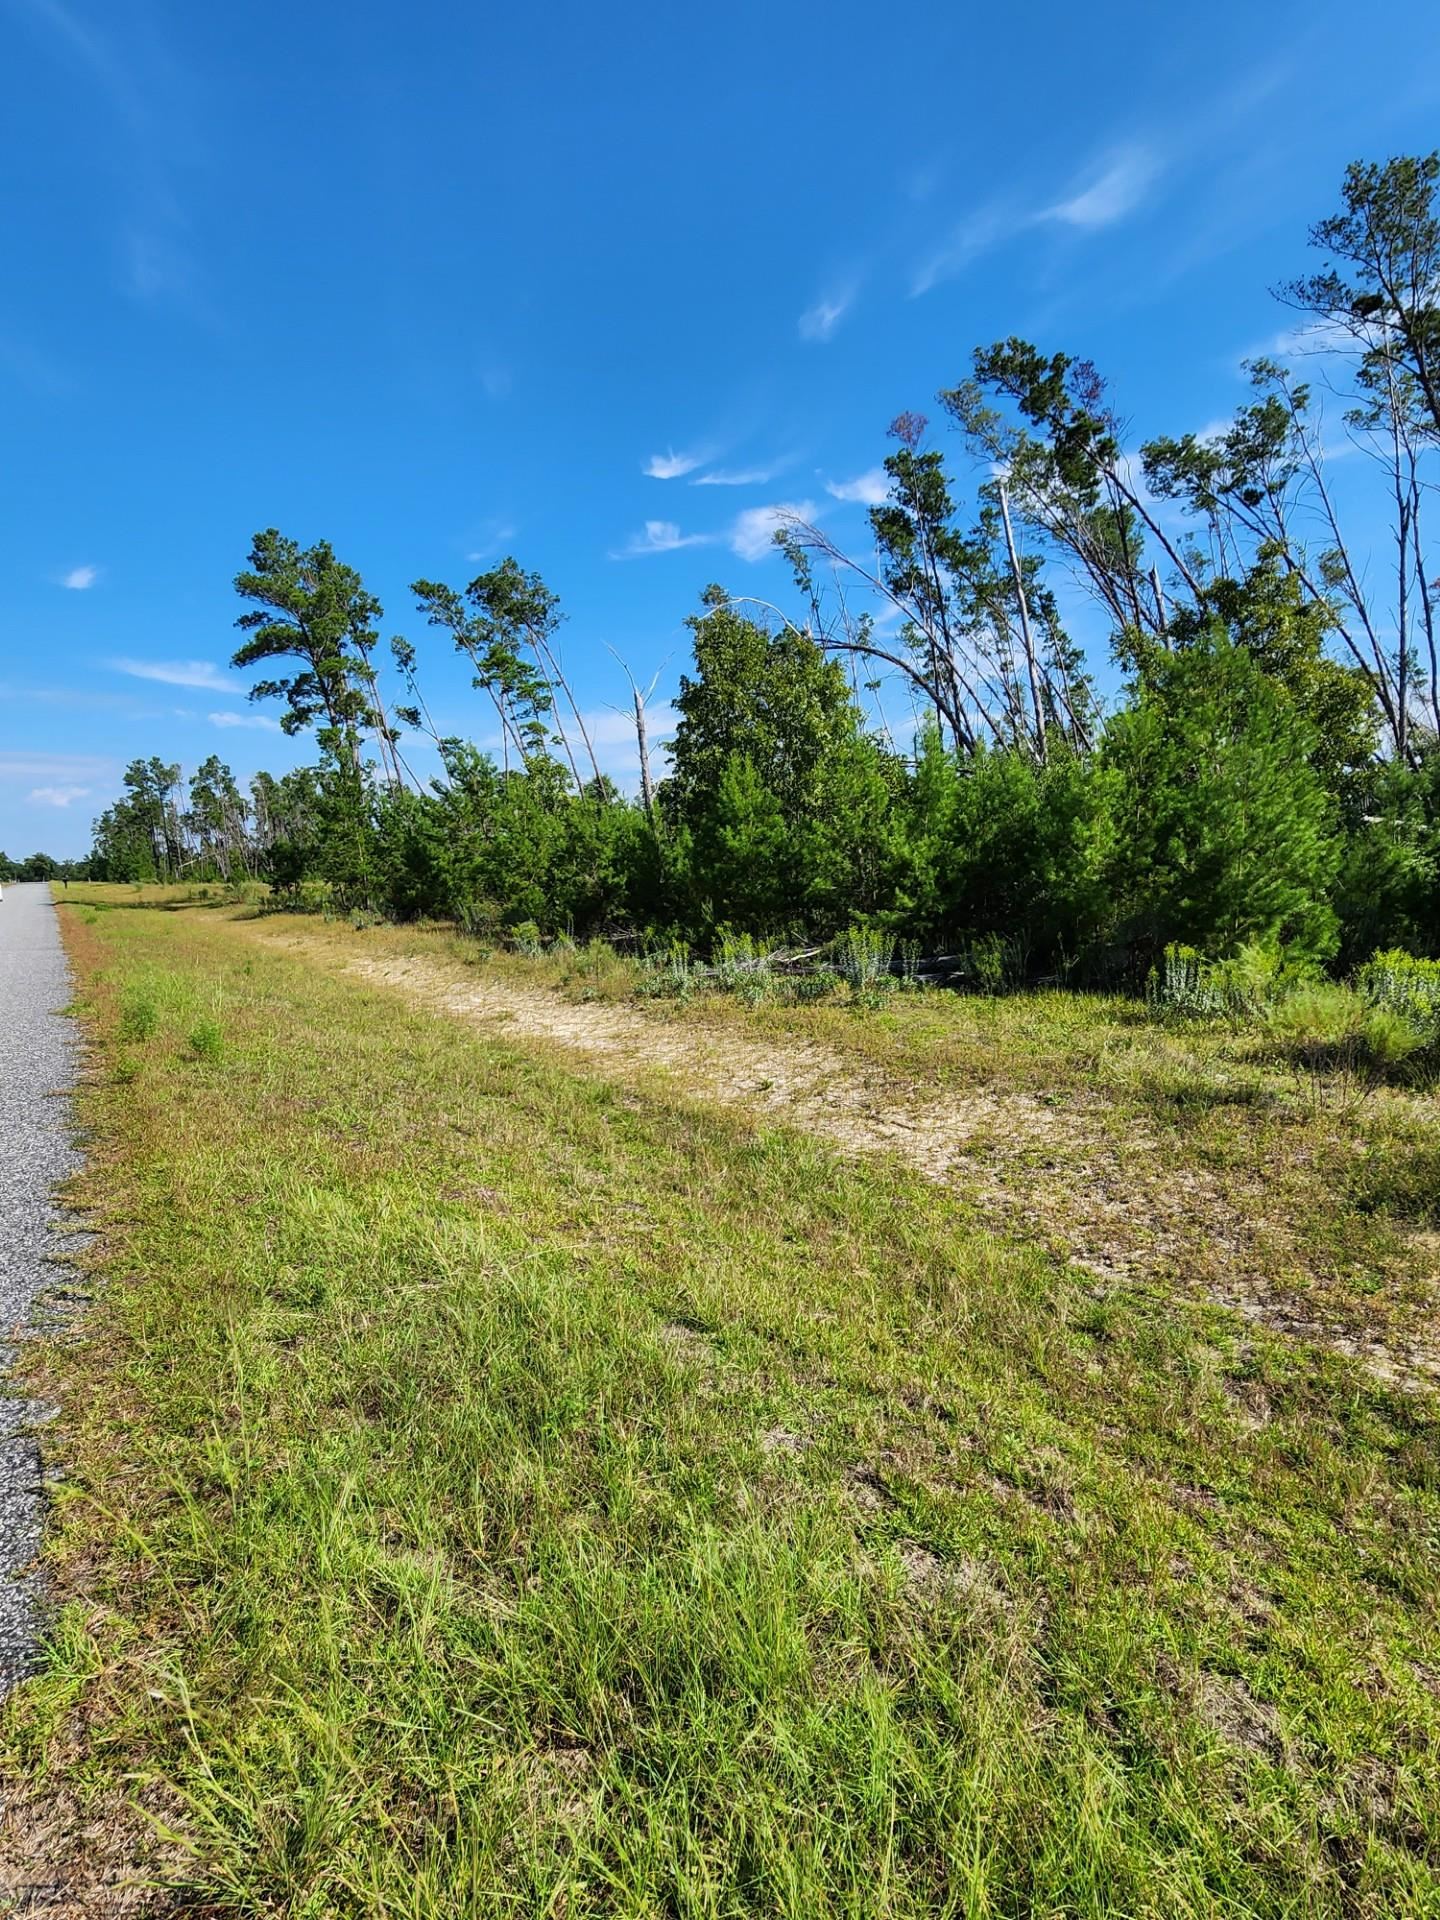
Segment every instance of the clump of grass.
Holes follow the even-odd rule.
[[[199,1059],[212,1062],[220,1059],[224,1051],[224,1034],[220,1021],[210,1016],[199,1021],[190,1029],[189,1044],[194,1055]]]
[[[146,988],[137,986],[127,990],[122,998],[118,1027],[120,1038],[133,1042],[148,1040],[156,1033],[159,1023],[159,1007],[154,993]]]
[[[1432,1139],[1390,1144],[1388,1151],[1367,1155],[1353,1179],[1352,1190],[1357,1204],[1367,1210],[1382,1212],[1414,1225],[1430,1228],[1440,1227],[1440,1143]]]
[[[834,997],[842,983],[840,974],[831,966],[821,965],[794,977],[789,984],[790,995],[797,1004],[806,1005],[820,1003]]]
[[[1288,1057],[1311,1070],[1335,1073],[1369,1091],[1397,1073],[1425,1044],[1425,1037],[1410,1018],[1391,1007],[1371,1004],[1353,990],[1338,984],[1314,982],[1281,998],[1265,1015],[1265,1031]]]

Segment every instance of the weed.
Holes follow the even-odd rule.
[[[895,942],[894,936],[869,928],[851,928],[833,944],[833,963],[836,971],[857,996],[876,996],[891,979]]]
[[[222,1055],[224,1050],[224,1037],[222,1027],[216,1019],[207,1018],[200,1020],[189,1032],[189,1043],[194,1055],[201,1060],[216,1062]]]
[[[122,999],[119,1021],[119,1035],[124,1040],[134,1042],[147,1040],[153,1036],[159,1025],[159,1010],[154,994],[142,988],[131,988]]]

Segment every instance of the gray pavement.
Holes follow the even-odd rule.
[[[9,1366],[16,1340],[37,1323],[38,1295],[64,1278],[53,1260],[75,1237],[58,1231],[52,1189],[80,1164],[71,1131],[69,1098],[78,1063],[78,1037],[72,1022],[60,1015],[73,993],[48,886],[42,884],[5,884],[0,902],[0,1344],[0,1368]],[[40,1623],[40,1586],[33,1566],[43,1521],[44,1483],[34,1429],[50,1410],[6,1392],[0,1381],[0,1695],[31,1667]]]

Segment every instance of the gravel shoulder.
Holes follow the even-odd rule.
[[[76,1171],[80,1157],[73,1138],[68,1094],[77,1076],[78,1056],[75,1027],[62,1013],[73,993],[48,884],[6,885],[0,904],[0,1367],[8,1367],[15,1345],[36,1322],[39,1297],[57,1279],[53,1259],[67,1244],[54,1198],[55,1187]],[[49,1410],[0,1388],[0,1694],[32,1666],[39,1629],[39,1586],[33,1563],[40,1543],[45,1484],[34,1428]]]

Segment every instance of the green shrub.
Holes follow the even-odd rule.
[[[767,943],[758,941],[748,933],[735,934],[727,930],[718,937],[707,976],[709,982],[722,991],[732,992],[744,999],[754,1002],[764,998],[769,990],[773,960]]]
[[[1425,1045],[1425,1035],[1411,1020],[1393,1009],[1371,1005],[1360,993],[1339,984],[1319,982],[1299,988],[1280,1000],[1267,1016],[1267,1029],[1288,1056],[1313,1069],[1351,1073],[1373,1083],[1393,1073]]]
[[[206,1018],[196,1023],[189,1033],[189,1045],[197,1058],[208,1061],[218,1060],[222,1056],[224,1045],[223,1032],[219,1022],[212,1018]]]
[[[794,978],[790,989],[792,998],[799,1004],[811,1004],[830,998],[838,989],[841,983],[840,975],[831,966],[822,966]]]
[[[1401,949],[1377,952],[1356,974],[1356,987],[1372,1006],[1401,1015],[1425,1036],[1427,1044],[1440,1043],[1440,961],[1418,958]]]
[[[834,942],[834,968],[856,994],[879,992],[889,983],[895,946],[894,936],[874,929],[851,928]]]
[[[696,983],[696,970],[692,963],[689,944],[682,940],[676,940],[663,947],[649,951],[642,957],[640,978],[636,990],[641,996],[688,998]]]
[[[155,996],[142,989],[133,989],[127,993],[122,1001],[119,1025],[120,1038],[129,1041],[142,1041],[153,1037],[159,1023],[159,1011]]]

